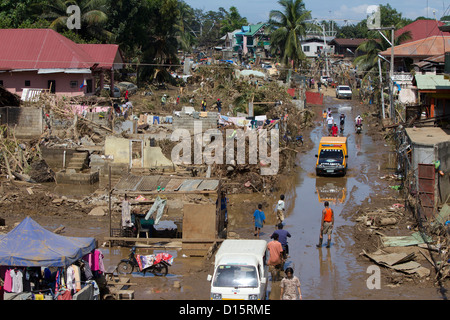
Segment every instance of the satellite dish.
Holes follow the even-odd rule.
[[[367,26],[369,30],[379,29],[381,26],[381,20],[380,7],[377,5],[369,5],[366,10],[367,16]]]

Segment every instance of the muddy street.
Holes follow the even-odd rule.
[[[326,106],[331,108],[334,118],[343,112],[346,116],[344,135],[348,137],[349,153],[349,170],[345,177],[317,177],[315,173],[315,165],[318,141],[327,132],[318,116],[309,138],[310,142],[309,149],[298,153],[297,166],[290,179],[285,180],[286,203],[288,208],[284,228],[293,235],[289,239],[290,255],[284,267],[292,267],[301,281],[303,299],[313,300],[326,299],[336,300],[361,299],[439,299],[444,298],[438,289],[432,285],[407,280],[401,285],[394,285],[386,280],[396,276],[390,269],[381,269],[382,282],[380,290],[368,289],[367,280],[370,275],[366,270],[374,264],[361,256],[361,243],[356,243],[354,238],[355,220],[360,209],[381,203],[388,205],[393,203],[392,191],[389,187],[390,182],[379,178],[395,171],[395,159],[389,146],[382,140],[374,138],[366,129],[359,135],[355,134],[353,120],[360,111],[359,103],[355,101],[339,100],[327,96]],[[166,278],[158,278],[150,275],[144,276],[136,271],[131,278],[138,283],[136,290],[136,299],[147,300],[209,300],[209,283],[205,277],[213,272],[213,259],[209,260],[202,258],[188,257],[180,250],[167,250],[175,256],[174,264]],[[261,238],[270,241],[270,236],[275,229],[275,218],[273,212],[273,206],[280,193],[269,196],[258,194],[240,194],[230,195],[231,206],[229,210],[230,228],[229,236],[241,238],[253,238],[253,227],[252,214],[257,203],[263,203],[267,219],[266,224],[262,230]],[[335,225],[330,248],[317,248],[319,234],[321,213],[324,201],[328,201],[335,214]],[[129,253],[129,248],[104,249],[107,263],[114,264]],[[271,300],[279,300],[279,281],[270,281],[267,297]],[[414,285],[419,285],[422,290],[410,290]],[[141,249],[144,254],[154,252],[152,250]],[[315,108],[316,115],[321,114],[319,108]]]
[[[371,117],[365,125],[362,134],[357,135],[354,131],[354,118],[360,113],[367,113],[367,109],[356,100],[338,100],[331,96],[326,96],[324,105],[320,107],[310,107],[315,114],[314,127],[304,133],[304,145],[297,154],[296,165],[288,175],[282,179],[280,189],[275,192],[234,193],[229,195],[229,219],[228,238],[253,239],[253,213],[258,204],[262,202],[266,217],[266,224],[262,229],[261,238],[268,241],[275,228],[274,205],[282,192],[286,195],[287,214],[284,227],[293,236],[289,239],[290,255],[284,266],[294,268],[294,274],[300,279],[303,299],[307,300],[398,299],[446,299],[446,294],[428,278],[419,279],[402,275],[387,268],[381,268],[381,289],[368,289],[367,282],[369,276],[368,267],[375,265],[361,254],[362,249],[372,248],[377,245],[373,239],[356,233],[356,219],[367,210],[390,205],[401,201],[398,193],[389,187],[396,182],[382,178],[395,172],[395,155],[388,144],[380,137],[378,128]],[[97,193],[101,196],[103,191],[90,188],[50,184],[34,187],[36,194],[27,196],[36,198],[32,201],[28,198],[4,207],[7,225],[11,226],[31,214],[36,221],[51,231],[61,226],[65,227],[64,235],[95,237],[104,256],[105,267],[117,265],[120,260],[129,257],[130,247],[103,246],[103,238],[109,234],[109,216],[90,216],[80,211],[60,206],[58,197],[67,197],[64,201],[70,203],[70,199]],[[136,300],[210,300],[210,284],[206,277],[213,272],[213,259],[191,256],[178,247],[163,246],[155,249],[139,247],[138,252],[143,255],[164,252],[172,254],[175,260],[166,277],[156,277],[151,274],[144,275],[135,271],[130,275]],[[344,134],[348,139],[348,171],[345,177],[316,177],[315,166],[318,143],[322,136],[326,134],[326,126],[322,125],[321,111],[329,107],[332,111],[335,121],[342,112],[346,115]],[[316,248],[319,239],[320,221],[324,201],[328,201],[335,214],[335,224],[330,248]],[[278,300],[280,295],[279,282],[270,280],[267,299]],[[42,195],[42,205],[36,200],[39,187],[54,195],[55,199],[49,204]],[[407,234],[406,223],[390,229],[391,234]],[[38,213],[37,206],[48,206],[46,214]],[[118,223],[120,216],[115,214],[113,223]]]
[[[310,138],[314,145],[311,150],[298,156],[299,165],[294,188],[288,194],[288,202],[291,206],[283,228],[290,232],[292,237],[288,239],[290,250],[290,256],[284,267],[292,267],[301,281],[303,299],[434,299],[442,298],[441,293],[435,288],[431,287],[412,290],[406,286],[394,286],[383,280],[379,290],[368,288],[367,281],[370,275],[366,269],[373,264],[360,256],[361,251],[353,236],[353,232],[359,208],[364,205],[370,206],[372,202],[391,204],[392,200],[388,182],[379,178],[395,171],[395,158],[389,146],[382,140],[376,140],[364,129],[361,135],[354,132],[354,119],[361,111],[356,101],[339,100],[327,97],[325,108],[331,107],[335,121],[342,112],[347,116],[343,135],[348,138],[349,158],[348,157],[349,169],[345,177],[316,177],[315,172],[315,156],[320,138],[326,133],[326,128],[317,121],[317,126],[312,130]],[[324,207],[324,201],[328,201],[335,214],[335,223],[330,248],[325,247],[326,240],[321,248],[316,248],[319,238],[321,212]],[[272,283],[271,299],[279,299],[279,282]],[[381,269],[381,274],[388,277],[392,272],[388,269]],[[266,232],[263,237],[269,241],[270,232]],[[322,111],[317,108],[316,113]]]

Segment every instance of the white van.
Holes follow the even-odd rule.
[[[213,276],[208,275],[208,279],[211,283],[211,289],[210,298],[213,300],[260,300],[266,298],[266,294],[268,278],[268,270],[267,259],[269,255],[267,249],[267,242],[264,240],[233,240],[224,240],[215,256],[215,268]]]

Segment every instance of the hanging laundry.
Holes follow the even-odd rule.
[[[7,292],[12,292],[12,279],[10,273],[11,269],[7,269],[5,272],[4,281],[4,290]]]
[[[18,293],[24,292],[23,291],[23,274],[21,270],[17,269],[11,269],[10,274],[12,282],[12,287],[11,292]]]

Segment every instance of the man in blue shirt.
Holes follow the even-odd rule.
[[[262,204],[258,204],[258,209],[255,210],[253,217],[254,217],[255,229],[254,236],[257,236],[259,239],[260,231],[260,230],[265,222],[265,215],[263,211],[261,210],[262,208]]]
[[[289,232],[283,229],[283,225],[284,224],[280,223],[278,225],[278,230],[275,230],[271,236],[270,238],[274,238],[274,234],[278,234],[278,240],[281,244],[283,249],[283,253],[285,260],[288,256],[289,250],[287,242],[287,238],[291,236]]]

